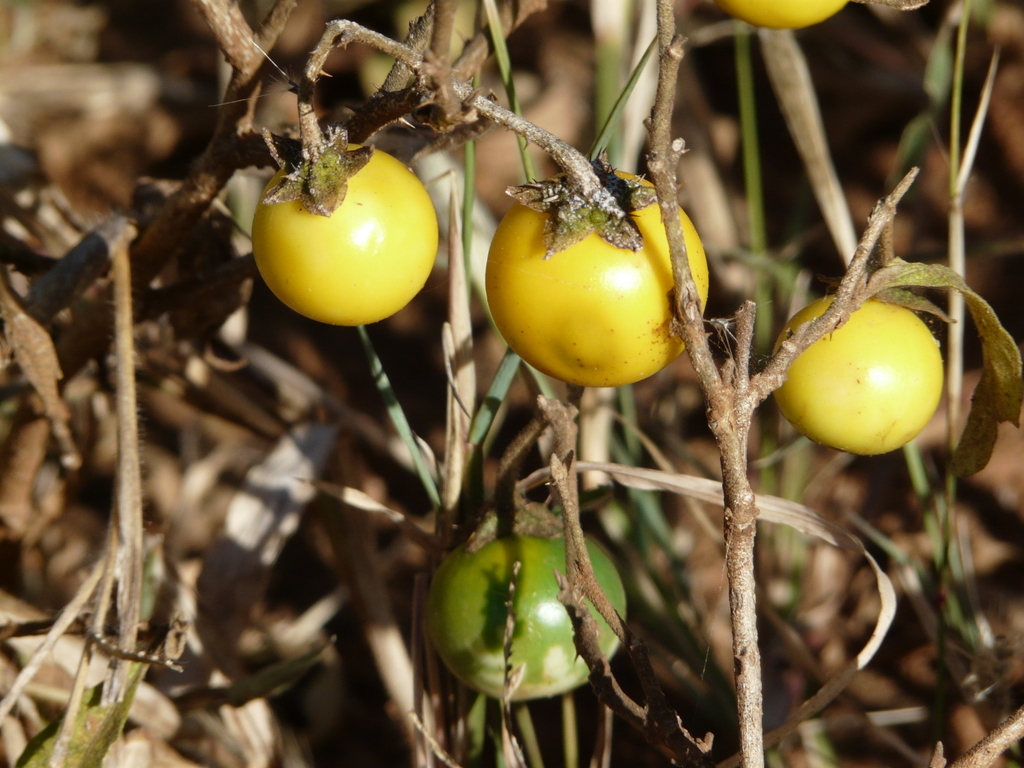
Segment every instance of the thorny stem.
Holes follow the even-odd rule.
[[[415,85],[407,88],[411,70],[402,62],[397,60],[380,90],[373,94],[345,124],[350,142],[362,143],[382,127],[408,114],[437,95],[446,98],[446,94],[432,94]],[[451,66],[456,80],[471,80],[492,50],[493,43],[489,29],[480,30],[464,47],[458,58]],[[547,0],[521,0],[516,3],[502,3],[499,12],[504,33],[509,34],[521,25],[531,15],[546,6]],[[433,21],[426,23],[413,23],[405,42],[412,50],[421,50],[430,43]],[[489,123],[480,121],[470,127],[484,131]],[[432,146],[442,148],[445,142],[442,138]],[[456,136],[454,132],[447,135],[450,140]],[[470,115],[462,115],[465,121]]]
[[[575,421],[578,411],[575,405],[540,397],[539,406],[547,423],[551,425],[556,440],[551,458],[551,468],[562,509],[564,534],[565,538],[567,575],[571,584],[580,588],[584,595],[590,600],[624,645],[628,645],[628,631],[623,621],[597,583],[581,527],[578,494],[577,473],[572,469],[577,435]]]
[[[227,102],[219,109],[213,137],[181,185],[165,202],[155,218],[132,244],[131,264],[134,288],[140,293],[178,252],[185,238],[223,188],[236,168],[269,161],[262,139],[251,132],[252,108],[245,100],[257,85],[257,74],[263,62],[262,54],[252,45],[253,33],[241,14],[238,4],[223,0],[194,0],[194,5],[214,31],[220,48],[234,69],[225,97]],[[64,375],[69,378],[89,360],[103,353],[110,343],[111,308],[108,301],[97,301],[79,315],[57,344]],[[277,0],[254,36],[263,51],[271,48],[297,0]]]
[[[682,144],[671,140],[671,119],[678,66],[683,54],[683,41],[675,32],[674,3],[670,0],[658,0],[659,75],[656,101],[649,124],[651,153],[650,171],[657,192],[672,256],[676,288],[675,307],[678,331],[682,336],[706,397],[709,424],[719,444],[723,479],[726,562],[733,636],[733,648],[741,765],[747,768],[763,767],[762,690],[760,654],[757,642],[754,546],[758,512],[752,487],[746,474],[747,439],[753,411],[749,398],[742,397],[748,390],[749,372],[747,359],[738,359],[733,364],[731,380],[724,381],[709,348],[695,286],[689,267],[679,215],[675,173]],[[746,351],[749,357],[749,333],[744,331]],[[749,307],[741,316],[749,318]]]
[[[846,274],[835,292],[832,304],[823,314],[811,322],[797,328],[791,337],[783,342],[762,371],[752,377],[749,398],[756,404],[761,402],[785,380],[786,372],[793,361],[814,342],[842,325],[864,300],[863,292],[869,259],[877,244],[894,218],[898,204],[917,176],[918,168],[912,168],[891,193],[875,206]]]
[[[449,54],[457,4],[454,0],[432,0],[433,18],[429,50],[438,61],[449,62]]]
[[[140,469],[140,445],[137,416],[138,410],[135,375],[136,359],[134,343],[134,323],[131,270],[128,247],[120,247],[112,255],[114,284],[115,320],[115,347],[117,358],[117,389],[118,457],[116,505],[112,525],[117,525],[117,553],[115,559],[117,574],[118,647],[127,651],[134,651],[141,612],[144,550],[142,511],[143,496]],[[127,694],[128,678],[132,665],[118,658],[114,663],[113,672],[103,690],[104,704],[122,701]]]
[[[750,357],[755,307],[748,301],[737,313],[737,356],[719,369],[709,348],[695,286],[689,268],[683,234],[677,210],[676,170],[683,143],[671,139],[671,121],[678,65],[683,53],[683,41],[675,32],[673,0],[658,0],[659,74],[657,96],[648,126],[650,135],[649,169],[656,189],[672,257],[676,291],[674,306],[677,333],[681,336],[705,394],[708,422],[719,445],[723,478],[724,524],[740,739],[740,765],[753,768],[763,767],[762,686],[756,617],[756,593],[754,575],[754,549],[758,508],[747,470],[748,435],[755,409],[783,380],[790,363],[812,343],[843,323],[865,298],[869,259],[880,236],[895,214],[895,207],[917,173],[912,171],[889,197],[876,206],[856,253],[827,313],[800,328],[784,343],[761,373],[750,376]]]
[[[603,703],[644,734],[650,743],[664,750],[677,764],[710,768],[711,739],[697,740],[683,727],[678,716],[668,703],[658,682],[645,645],[633,635],[600,586],[595,576],[581,525],[578,498],[578,478],[574,466],[578,432],[575,420],[582,388],[572,387],[566,403],[541,397],[538,401],[539,408],[554,434],[555,443],[550,462],[550,470],[556,493],[563,510],[563,526],[566,550],[566,579],[559,577],[560,589],[559,598],[566,607],[574,627],[574,638],[578,652],[591,670],[590,681],[595,692]],[[641,707],[623,692],[599,647],[597,626],[583,600],[589,601],[614,632],[630,656],[644,695],[645,705]]]
[[[916,172],[912,172],[874,211],[856,253],[827,313],[798,329],[780,348],[762,372],[751,377],[750,358],[755,307],[748,301],[737,314],[737,357],[720,370],[712,355],[704,329],[699,296],[690,271],[677,203],[676,169],[685,145],[670,136],[678,65],[683,55],[683,39],[676,34],[672,0],[658,0],[659,72],[657,99],[648,125],[651,149],[648,162],[673,258],[675,331],[682,337],[705,394],[709,423],[721,450],[725,520],[726,565],[729,583],[738,712],[741,732],[740,759],[743,766],[763,767],[762,690],[756,621],[756,599],[753,563],[758,510],[747,472],[747,440],[755,408],[784,380],[788,365],[813,342],[840,326],[868,295],[866,279],[871,253]],[[305,152],[317,152],[324,141],[312,107],[312,88],[330,51],[358,40],[394,57],[417,76],[418,83],[410,89],[410,103],[426,103],[432,91],[426,59],[418,51],[346,21],[331,22],[308,63],[299,90],[300,127]],[[569,145],[453,78],[450,86],[466,107],[466,120],[477,113],[526,138],[549,153],[579,193],[608,214],[625,215],[598,180],[588,160]],[[587,589],[586,551],[579,524],[571,447],[560,446],[552,458],[552,474],[566,514],[567,563],[570,588],[581,590],[608,619],[596,590]],[[646,732],[654,742],[667,746],[677,720],[657,707],[659,689],[644,685],[650,708],[644,711]],[[564,423],[570,412],[545,412],[546,421],[564,438],[576,432]],[[606,667],[598,658],[586,657],[596,686],[604,678]],[[627,646],[643,678],[644,657],[642,647],[628,641]],[[627,626],[613,619],[609,622],[623,638],[630,639]],[[674,754],[702,760],[689,751],[694,743],[687,733],[688,748]],[[629,706],[616,710],[633,720],[639,712]]]
[[[600,182],[586,156],[559,138],[497,104],[467,83],[452,79],[451,84],[456,95],[465,102],[466,107],[525,138],[546,151],[564,172],[570,183],[588,202],[605,213],[622,219],[626,216],[612,195]],[[352,42],[360,42],[397,59],[418,75],[422,74],[425,62],[424,56],[411,48],[347,20],[336,20],[329,23],[319,43],[311,54],[299,85],[298,102],[300,131],[304,152],[317,153],[322,147],[324,141],[312,103],[313,87],[329,54],[337,47],[343,47]]]
[[[495,504],[500,532],[507,533],[511,531],[514,513],[518,502],[517,483],[523,461],[528,453],[547,426],[547,422],[538,414],[529,422],[506,449],[499,464],[495,489]]]
[[[342,19],[329,22],[318,44],[309,57],[299,84],[297,96],[300,134],[304,153],[309,153],[316,157],[324,148],[324,139],[313,104],[314,86],[322,71],[329,54],[336,48],[347,46],[351,42],[362,42],[404,63],[415,71],[422,62],[422,56],[414,50],[383,35],[364,28],[352,21]]]
[[[948,768],[987,768],[993,764],[1003,752],[1024,736],[1024,706],[1017,710],[952,764]]]

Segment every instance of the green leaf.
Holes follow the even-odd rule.
[[[101,768],[111,746],[122,734],[135,693],[147,667],[136,662],[132,667],[124,699],[118,703],[102,705],[102,684],[96,686],[87,693],[82,703],[68,749],[66,768]],[[37,734],[28,744],[16,764],[16,768],[45,768],[49,763],[63,719],[58,718]]]
[[[473,419],[468,440],[472,445],[476,446],[482,443],[493,423],[494,418],[510,387],[519,368],[522,359],[509,347],[504,355],[488,391],[481,405]]]
[[[497,413],[520,367],[521,359],[512,349],[508,347],[486,395],[473,418],[469,433],[471,449],[468,487],[464,499],[464,509],[475,511],[483,501],[485,495],[483,470],[485,446],[483,444],[493,424]]]
[[[905,307],[915,312],[931,314],[948,323],[953,321],[946,312],[927,298],[906,288],[895,287],[886,289],[874,295],[874,297],[888,303]]]
[[[269,696],[276,691],[290,687],[296,683],[311,669],[318,664],[329,642],[322,642],[304,654],[269,665],[252,675],[232,682],[227,691],[227,701],[231,706],[240,707],[252,700]]]
[[[1004,421],[1018,426],[1024,387],[1020,350],[1012,337],[1001,324],[991,306],[968,286],[959,275],[944,265],[910,263],[897,259],[871,276],[870,287],[877,292],[904,286],[912,286],[956,290],[962,294],[981,338],[983,357],[983,373],[972,398],[971,408],[961,439],[950,460],[950,472],[963,478],[979,471],[988,463],[995,443],[998,424]]]

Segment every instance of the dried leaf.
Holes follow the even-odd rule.
[[[837,250],[844,263],[848,264],[856,252],[858,240],[851,213],[831,155],[818,101],[812,81],[807,61],[793,31],[761,28],[759,32],[764,60],[772,86],[791,135],[806,169],[809,181]]]
[[[6,269],[0,269],[0,312],[5,324],[6,339],[22,371],[42,401],[45,414],[51,421],[55,435],[60,442],[63,454],[63,463],[70,468],[76,468],[80,463],[80,457],[75,447],[68,424],[70,413],[60,394],[58,382],[64,378],[52,338],[44,326],[27,313],[20,298],[11,287]]]
[[[198,599],[204,620],[196,624],[201,636],[215,636],[220,644],[213,652],[219,663],[232,670],[236,662],[233,655],[234,641],[244,628],[252,607],[262,596],[270,569],[288,540],[297,530],[304,507],[317,492],[311,482],[319,475],[334,445],[336,428],[330,425],[299,424],[283,437],[261,463],[248,471],[244,485],[232,500],[226,516],[223,536],[206,551],[198,581]]]
[[[944,310],[927,298],[908,289],[896,287],[886,289],[874,295],[874,297],[884,302],[901,306],[916,312],[921,312],[933,315],[945,322],[949,323],[953,321]]]

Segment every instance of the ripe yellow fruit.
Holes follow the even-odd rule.
[[[917,436],[934,414],[942,394],[944,366],[937,342],[924,322],[907,308],[870,299],[857,310],[842,327],[814,343],[793,362],[786,381],[774,394],[781,411],[797,430],[814,441],[854,454],[875,455],[899,448]],[[833,300],[830,296],[809,304],[789,321],[776,343],[777,348],[797,327],[823,314]]]

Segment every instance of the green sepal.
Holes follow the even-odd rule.
[[[274,204],[299,200],[308,213],[329,217],[343,203],[347,190],[347,181],[368,163],[374,151],[370,145],[349,150],[346,130],[335,126],[326,132],[324,149],[316,153],[302,150],[296,141],[271,135],[271,147],[276,159],[289,171],[264,197],[264,203]]]
[[[629,214],[648,206],[657,199],[654,190],[635,179],[621,179],[602,156],[591,163],[603,187],[611,194],[616,206],[595,204],[571,187],[563,175],[548,180],[508,188],[506,192],[520,203],[536,211],[549,215],[544,232],[545,258],[549,258],[579,242],[594,233],[615,247],[638,251],[643,245],[643,240],[637,225]]]
[[[550,508],[540,502],[527,502],[515,510],[510,533],[516,535],[540,538],[561,538],[563,534],[563,524],[560,516],[555,514]],[[475,552],[502,535],[497,513],[491,509],[482,518],[466,542],[466,552]]]
[[[909,263],[897,258],[871,275],[868,287],[875,296],[897,288],[909,286],[955,290],[961,293],[977,328],[981,340],[983,357],[983,371],[973,396],[966,425],[949,464],[950,471],[956,476],[965,477],[980,471],[989,461],[995,444],[998,424],[1004,421],[1018,426],[1024,390],[1020,350],[989,304],[966,285],[962,277],[944,265]]]

